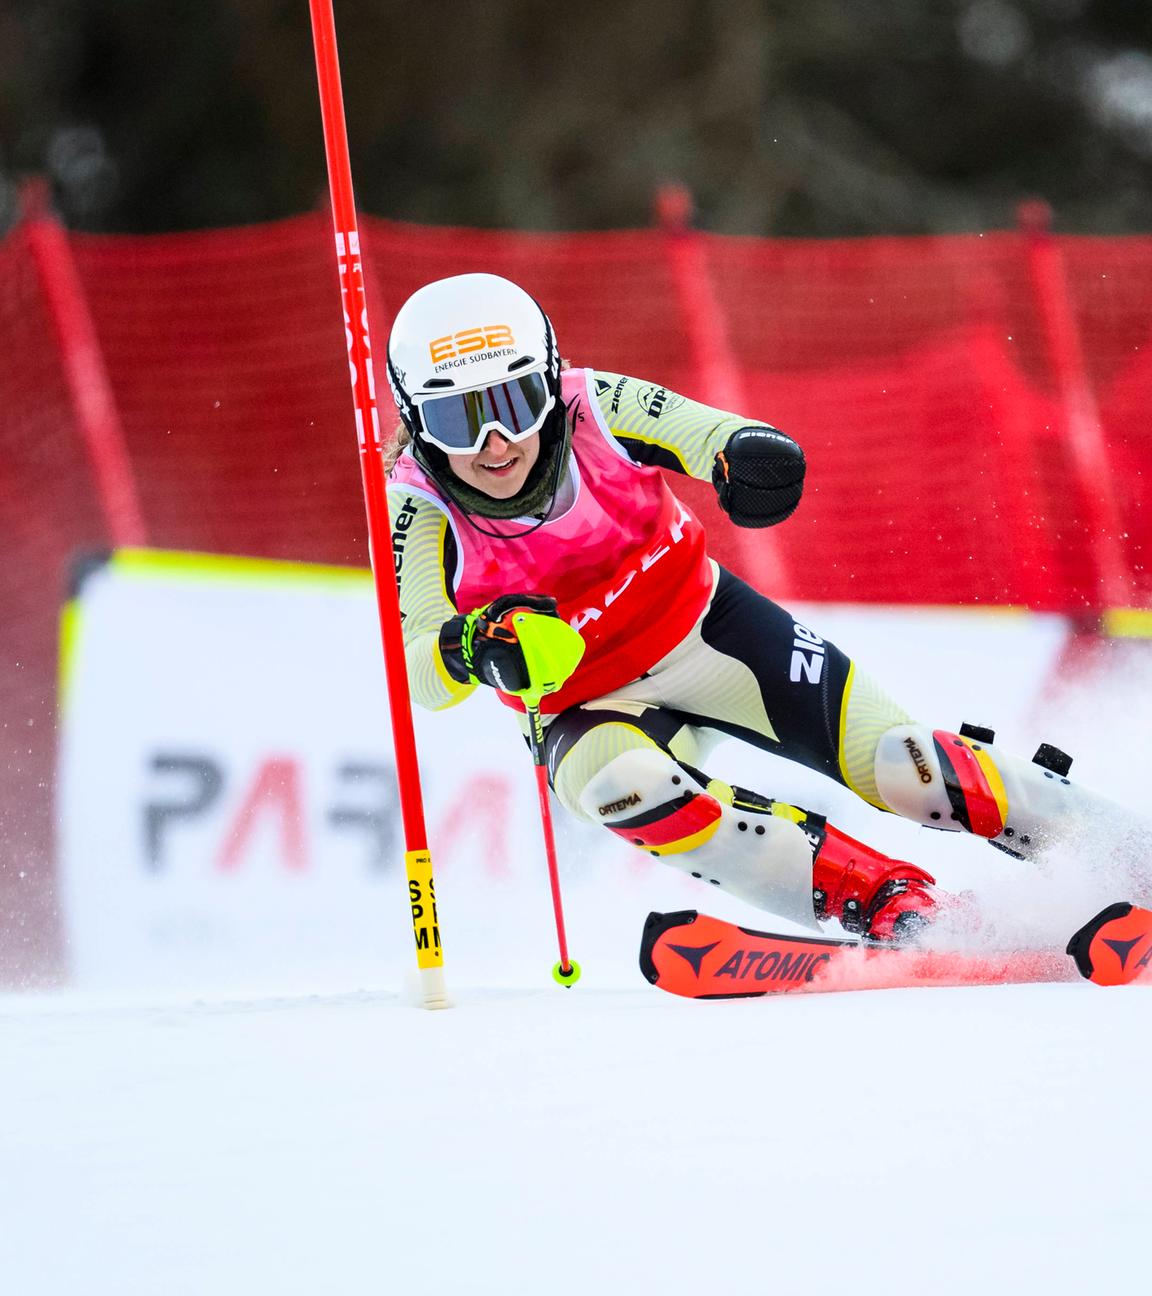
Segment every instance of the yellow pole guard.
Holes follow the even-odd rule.
[[[426,850],[406,851],[405,859],[418,966],[422,969],[443,967],[443,958],[434,888],[431,853]]]
[[[519,644],[524,657],[530,682],[528,689],[513,691],[530,707],[539,707],[543,695],[557,691],[573,673],[581,660],[586,646],[580,634],[560,618],[521,612],[513,617]]]

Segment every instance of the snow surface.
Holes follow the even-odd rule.
[[[428,1291],[448,1293],[804,1292],[1067,1293],[1140,1285],[1148,1273],[1150,992],[1141,987],[1106,990],[1085,983],[792,996],[700,1004],[648,988],[635,968],[641,926],[648,909],[692,907],[766,927],[782,925],[645,862],[612,877],[579,863],[580,832],[566,825],[560,833],[572,951],[586,966],[583,982],[566,992],[547,979],[554,953],[545,879],[499,893],[450,871],[440,895],[453,1009],[424,1013],[403,994],[404,967],[393,960],[321,981],[286,964],[277,985],[0,996],[0,1292],[26,1296],[236,1296]],[[927,833],[868,812],[868,823],[839,815],[844,827],[928,863],[948,885],[972,885],[1014,941],[1051,945],[1108,901],[1127,897],[1127,879],[1083,852],[1024,867],[962,838]],[[1083,782],[1145,807],[1152,686],[1146,652],[1114,660],[1113,683],[1063,694],[1052,709],[1060,724],[1039,734],[1074,750]]]
[[[461,992],[452,1011],[426,1014],[389,993],[150,1003],[32,996],[0,1002],[3,1040],[0,1283],[20,1296],[359,1292],[536,1293],[749,1291],[1087,1292],[1147,1275],[1149,995],[1080,985],[888,991],[699,1004],[643,988]]]

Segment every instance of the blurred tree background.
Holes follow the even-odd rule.
[[[831,236],[964,231],[1009,226],[1018,200],[1040,195],[1054,207],[1058,230],[1111,233],[1152,229],[1152,6],[1144,0],[596,0],[565,6],[528,0],[335,0],[359,205],[375,215],[432,223],[546,229],[633,227],[650,224],[654,189],[674,179],[693,189],[704,228],[738,234]],[[49,176],[61,216],[74,228],[96,231],[164,231],[246,223],[298,213],[320,203],[326,182],[306,0],[5,0],[0,25],[0,229],[15,218],[19,180],[34,173]]]

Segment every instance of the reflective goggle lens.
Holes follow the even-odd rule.
[[[449,454],[470,454],[479,450],[488,431],[494,428],[510,441],[519,441],[539,431],[553,405],[543,375],[534,372],[478,391],[450,394],[423,400],[418,406],[425,438]]]

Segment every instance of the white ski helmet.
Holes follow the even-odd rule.
[[[387,347],[388,377],[400,416],[425,459],[431,446],[446,456],[476,453],[493,427],[513,442],[544,431],[546,443],[555,440],[555,431],[563,429],[564,413],[560,396],[560,360],[550,320],[535,300],[516,284],[494,274],[472,273],[438,280],[419,289],[403,304],[394,322]]]

